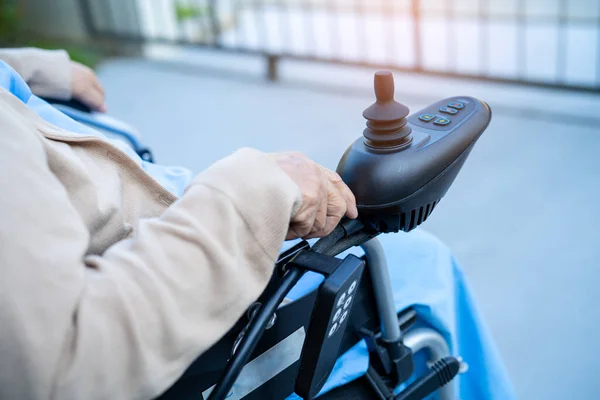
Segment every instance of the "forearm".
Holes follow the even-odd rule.
[[[14,108],[26,107],[13,98],[0,104],[0,165],[3,194],[0,198],[0,265],[2,269],[0,290],[0,398],[58,398],[62,399],[127,398],[154,398],[175,381],[195,358],[222,337],[263,290],[272,272],[272,267],[300,197],[299,188],[266,156],[256,151],[244,150],[214,165],[196,178],[182,197],[158,218],[141,220],[134,236],[110,247],[100,256],[84,257],[89,243],[88,230],[64,189],[50,170],[39,138],[26,121],[15,117]]]
[[[14,49],[0,49],[0,59],[10,65],[27,83],[34,94],[44,97],[53,97],[61,99],[69,99],[71,96],[71,86],[72,81],[70,59],[68,53],[63,50],[46,50],[34,48],[18,48]]]

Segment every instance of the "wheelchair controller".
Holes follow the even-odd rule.
[[[336,170],[355,195],[361,221],[372,231],[384,233],[412,230],[427,219],[453,182],[469,154],[475,142],[487,127],[491,119],[491,110],[486,103],[468,96],[456,96],[439,101],[411,115],[408,108],[394,100],[394,83],[391,71],[376,72],[374,81],[376,101],[362,113],[368,122],[362,136],[347,149]]]
[[[394,388],[411,377],[413,370],[412,350],[404,345],[384,252],[374,237],[382,233],[410,231],[427,220],[456,177],[478,138],[488,126],[491,119],[491,110],[486,103],[468,96],[455,96],[437,102],[411,115],[408,108],[394,100],[394,82],[391,72],[382,71],[375,73],[374,84],[376,101],[362,113],[367,120],[362,139],[358,139],[346,150],[336,170],[355,195],[359,214],[358,220],[343,220],[330,235],[321,239],[308,250],[304,247],[288,261],[278,264],[276,276],[281,276],[274,293],[264,293],[263,297],[277,297],[289,292],[304,271],[321,272],[327,279],[319,286],[307,329],[295,383],[295,393],[308,400],[318,395],[330,374],[339,355],[348,348],[348,342],[361,337],[367,341],[370,354],[368,381],[380,399],[411,400],[423,399],[453,379],[459,371],[460,361],[452,356],[441,359],[432,366],[429,372],[415,380],[401,393],[394,395]],[[260,338],[262,326],[256,325],[249,328],[235,355],[229,362],[209,400],[224,398]],[[349,255],[343,260],[333,257],[354,246],[364,246],[366,261]],[[274,315],[276,305],[267,302],[257,318],[265,323]],[[365,314],[378,321],[380,328],[364,326]],[[358,308],[360,316],[352,315]]]

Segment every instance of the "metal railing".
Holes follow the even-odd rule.
[[[112,39],[181,44],[209,47],[223,51],[259,54],[268,57],[268,77],[276,80],[278,59],[286,58],[382,68],[427,74],[596,92],[600,92],[600,0],[220,0],[108,0],[102,1],[80,0],[86,26],[92,36]]]

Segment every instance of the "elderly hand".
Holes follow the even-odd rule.
[[[95,111],[106,112],[105,97],[104,90],[93,70],[84,65],[77,62],[71,61],[72,81],[72,97],[77,100],[83,103]]]
[[[302,205],[291,221],[289,230],[286,239],[322,237],[330,233],[345,214],[348,218],[356,218],[358,213],[354,196],[338,174],[323,167],[312,161],[299,152],[271,153],[271,157],[300,188],[302,195]]]

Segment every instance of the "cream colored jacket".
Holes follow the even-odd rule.
[[[46,123],[10,93],[0,88],[0,399],[150,399],[160,394],[179,378],[189,364],[227,332],[266,286],[292,216],[300,206],[301,194],[294,182],[265,154],[245,148],[198,174],[180,199],[174,197],[120,150],[98,138],[74,134]]]

